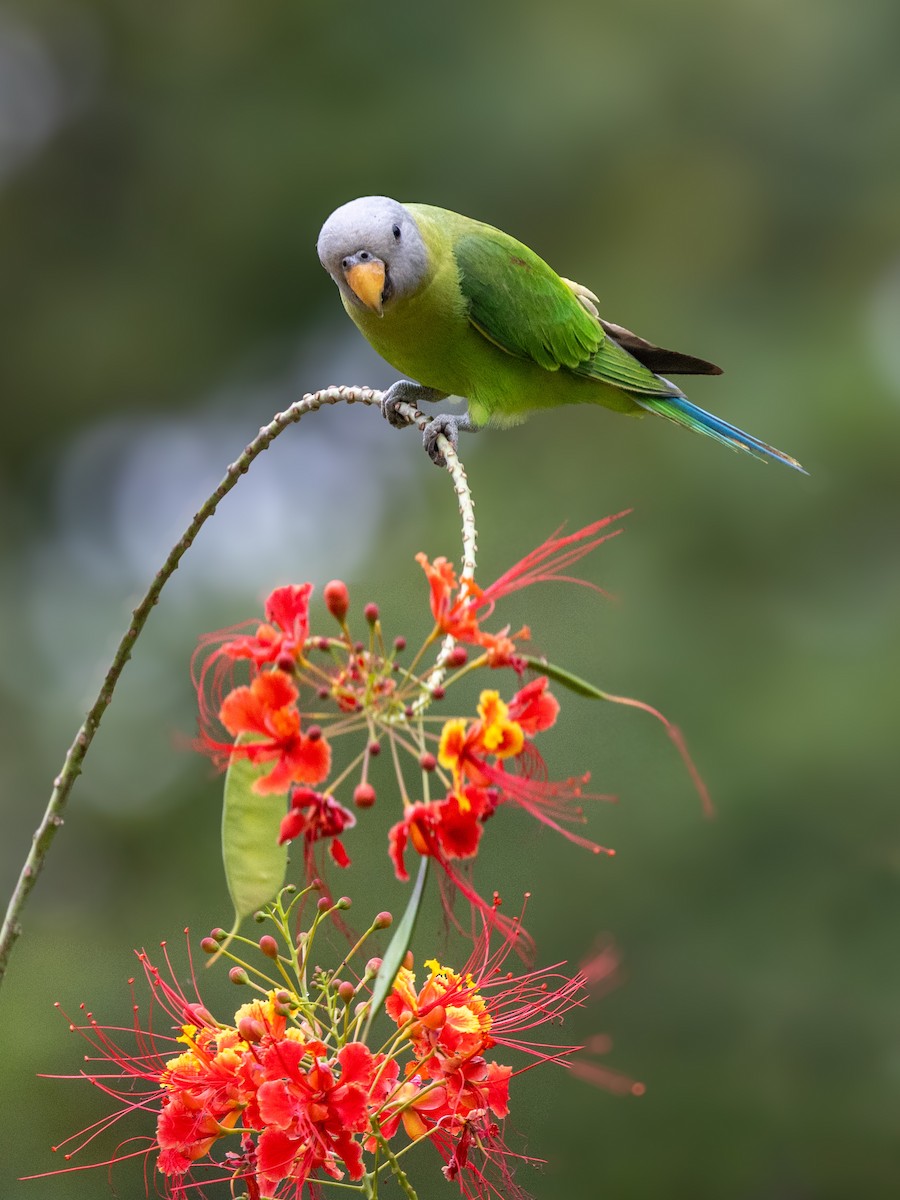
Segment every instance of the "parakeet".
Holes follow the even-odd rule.
[[[393,424],[406,424],[393,407],[399,400],[419,405],[457,395],[469,401],[466,415],[437,414],[424,431],[424,446],[436,463],[444,462],[436,443],[441,432],[456,446],[459,431],[519,423],[532,410],[589,402],[636,416],[651,412],[753,455],[770,457],[803,472],[795,459],[692,404],[665,374],[721,374],[720,368],[704,360],[659,347],[600,317],[597,297],[586,288],[556,274],[536,253],[503,231],[448,210],[373,196],[355,199],[335,210],[323,224],[317,243],[318,256],[340,291],[345,310],[369,342],[390,364],[412,378],[400,380],[385,393],[382,411]]]

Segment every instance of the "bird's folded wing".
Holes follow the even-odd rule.
[[[592,293],[561,278],[536,254],[517,240],[487,225],[456,239],[454,251],[470,323],[483,336],[510,355],[531,360],[548,371],[563,370],[582,377],[592,378],[639,396],[679,395],[678,388],[655,375],[652,369],[619,344],[614,335],[608,336],[595,312]]]

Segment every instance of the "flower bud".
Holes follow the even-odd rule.
[[[394,640],[394,647],[397,652],[402,652],[406,647],[407,643],[406,638],[399,634]]]
[[[348,910],[352,905],[352,901],[350,897],[346,896],[342,896],[337,900],[335,907],[343,911]]]
[[[210,936],[218,942],[224,941],[227,937],[227,931],[220,927],[217,927],[211,930]]]
[[[464,646],[456,645],[452,650],[448,656],[446,661],[448,666],[453,667],[461,667],[468,661],[468,652]]]
[[[379,755],[381,751],[381,746],[378,741],[372,740],[367,747],[367,752],[371,757],[375,757]]]
[[[211,954],[216,953],[219,948],[219,945],[213,937],[206,937],[201,940],[200,945],[203,952],[207,954]]]
[[[373,929],[379,930],[387,928],[391,926],[393,920],[391,912],[383,911],[376,916],[373,922]]]
[[[238,1022],[237,1029],[242,1039],[248,1043],[256,1043],[260,1041],[266,1032],[265,1027],[262,1022],[257,1019],[249,1017],[244,1017]]]
[[[347,1004],[351,1003],[355,995],[355,989],[353,984],[348,981],[342,981],[337,988],[338,994],[343,1002]]]
[[[282,653],[275,659],[275,666],[283,672],[289,675],[293,674],[295,669],[296,664],[293,656],[287,653]]]
[[[231,982],[237,985],[241,985],[249,983],[249,977],[245,969],[236,965],[229,970],[229,978]]]
[[[261,952],[267,957],[274,960],[278,958],[279,948],[276,939],[270,935],[263,935],[259,940],[258,944]]]
[[[326,912],[333,906],[330,898],[326,896],[322,896],[318,900],[316,905],[317,909],[320,913]]]
[[[441,685],[435,685],[431,690],[431,696],[436,701],[443,699],[445,695],[445,688]]]
[[[187,1004],[186,1010],[192,1024],[201,1025],[215,1026],[217,1023],[209,1011],[201,1004]]]
[[[422,770],[427,772],[431,772],[435,770],[437,765],[437,760],[434,754],[430,752],[423,752],[419,758],[419,764]]]
[[[372,807],[375,803],[376,799],[376,793],[374,787],[368,783],[360,783],[355,789],[353,795],[354,804],[358,807],[363,809]]]
[[[414,957],[412,951],[409,949],[404,957],[403,964],[407,970],[412,970],[414,963]]]
[[[315,724],[309,726],[306,732],[306,736],[309,741],[314,742],[320,740],[322,736],[322,730],[320,726]]]
[[[382,958],[377,956],[372,958],[366,963],[365,974],[368,977],[373,977],[376,975],[382,964]]]
[[[379,620],[379,609],[377,604],[369,602],[364,608],[364,615],[366,620],[370,625],[374,625]]]
[[[346,585],[341,580],[331,580],[323,590],[323,597],[329,611],[337,621],[343,623],[346,617],[349,607],[349,593]]]

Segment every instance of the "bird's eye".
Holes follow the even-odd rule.
[[[399,225],[395,224],[392,227],[392,231],[393,235],[396,240],[400,240],[401,234],[401,229]]]

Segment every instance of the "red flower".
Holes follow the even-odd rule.
[[[559,711],[559,704],[555,697],[547,690],[549,680],[544,676],[539,676],[528,683],[515,694],[509,704],[508,717],[518,724],[526,735],[532,736],[553,726]]]
[[[239,687],[228,694],[222,702],[219,718],[229,733],[236,737],[248,734],[260,739],[218,748],[256,763],[274,760],[273,770],[253,783],[254,790],[261,794],[287,792],[291,783],[317,784],[325,778],[330,770],[331,752],[327,741],[320,736],[312,737],[301,734],[299,713],[295,707],[298,691],[287,674],[279,670],[272,670],[256,676],[249,687]]]
[[[300,585],[288,585],[275,589],[269,596],[265,605],[266,622],[259,625],[254,636],[243,635],[225,642],[217,652],[232,659],[249,658],[258,666],[274,662],[284,656],[295,659],[300,655],[309,633],[309,620],[308,615],[310,595],[313,589],[311,582]]]
[[[397,879],[403,882],[410,880],[404,857],[410,841],[418,854],[434,859],[443,871],[446,887],[442,886],[442,901],[448,917],[452,919],[453,894],[458,891],[483,918],[490,917],[506,938],[519,940],[519,950],[525,958],[533,953],[533,940],[519,922],[496,913],[495,906],[484,899],[453,865],[451,860],[471,857],[476,853],[484,822],[496,808],[496,796],[490,789],[468,786],[462,796],[453,792],[441,802],[413,804],[407,809],[403,820],[389,830],[389,853]]]
[[[410,1139],[428,1136],[444,1160],[444,1177],[457,1182],[464,1197],[522,1196],[512,1179],[507,1161],[511,1156],[504,1144],[496,1121],[509,1113],[509,1084],[516,1073],[509,1066],[490,1061],[484,1056],[497,1045],[514,1048],[532,1059],[531,1066],[543,1062],[567,1062],[579,1047],[546,1045],[529,1039],[532,1028],[558,1022],[585,999],[587,978],[582,971],[571,979],[560,971],[561,964],[516,975],[504,968],[515,941],[505,936],[497,950],[491,951],[492,934],[498,927],[495,913],[488,916],[468,962],[457,972],[433,960],[425,964],[430,974],[419,989],[412,971],[401,967],[386,1003],[387,1014],[407,1036],[417,1060],[417,1069],[390,1099],[387,1109],[395,1108]],[[390,1124],[382,1127],[389,1137]]]
[[[259,1056],[265,1080],[257,1089],[257,1104],[264,1130],[259,1139],[258,1166],[262,1189],[274,1191],[283,1180],[301,1185],[313,1170],[322,1167],[334,1180],[344,1177],[336,1161],[342,1161],[351,1180],[360,1180],[364,1173],[361,1144],[352,1135],[369,1130],[368,1104],[375,1071],[380,1062],[363,1043],[347,1043],[332,1062],[324,1060],[325,1048],[320,1043],[308,1047],[298,1041],[285,1040],[269,1047]],[[312,1066],[303,1066],[311,1055]]]
[[[330,795],[318,793],[308,788],[294,787],[290,794],[291,808],[282,821],[280,830],[279,845],[303,835],[308,860],[311,855],[313,845],[316,841],[327,838],[332,839],[329,847],[330,855],[339,867],[350,866],[350,859],[338,835],[356,825],[356,817]]]
[[[475,786],[467,786],[461,794],[452,792],[441,801],[412,804],[407,810],[403,820],[392,827],[389,833],[389,850],[397,878],[407,882],[409,876],[405,866],[405,850],[409,840],[420,855],[434,857],[439,860],[471,858],[476,854],[484,822],[493,812],[496,806],[496,796],[489,790]]]

